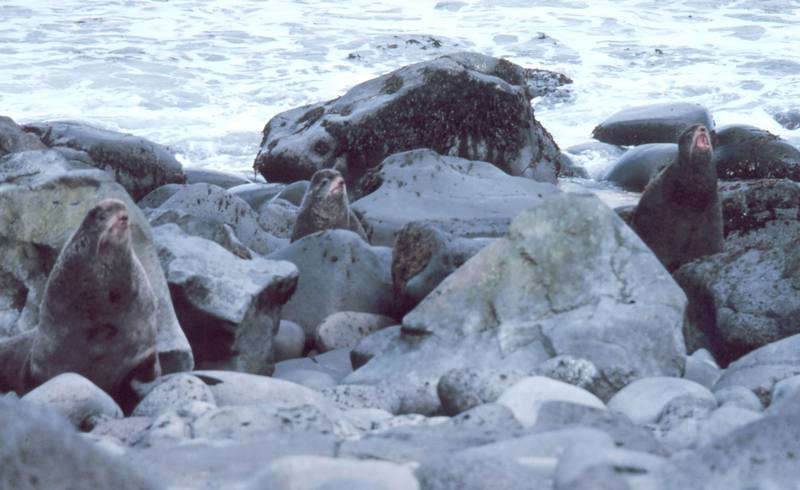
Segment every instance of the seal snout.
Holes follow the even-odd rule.
[[[704,126],[700,126],[695,130],[694,137],[694,147],[699,150],[706,151],[711,151],[711,141],[710,136],[708,130]]]
[[[343,192],[345,188],[345,182],[342,176],[338,176],[333,178],[330,185],[330,191],[335,194],[339,194]]]

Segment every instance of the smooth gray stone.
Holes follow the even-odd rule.
[[[617,160],[611,166],[603,175],[602,179],[613,183],[625,190],[633,192],[642,192],[649,182],[664,168],[678,157],[678,146],[674,143],[656,143],[642,145],[631,148]]]
[[[192,184],[201,183],[212,184],[227,189],[237,186],[244,185],[251,183],[249,180],[239,175],[216,170],[200,168],[190,168],[184,170],[186,177],[186,184]]]
[[[266,467],[250,486],[245,486],[245,490],[278,489],[305,490],[358,490],[362,489],[383,490],[418,490],[420,487],[410,468],[400,465],[387,462],[313,456],[291,456],[275,460]]]
[[[716,406],[716,401],[711,391],[702,385],[686,379],[671,377],[651,377],[639,379],[628,385],[608,401],[608,409],[624,414],[635,423],[640,424],[655,422],[665,406],[675,399],[681,397],[689,397],[706,401]]]
[[[445,232],[458,236],[473,237],[498,237],[505,234],[512,219],[525,210],[541,202],[544,197],[558,193],[558,189],[553,185],[507,174],[489,163],[448,156],[442,156],[428,149],[419,149],[392,155],[386,158],[372,176],[381,184],[367,195],[352,203],[352,209],[361,215],[371,244],[392,246],[400,230],[410,222],[422,222],[435,225]]]
[[[365,364],[371,359],[382,352],[391,342],[401,334],[401,325],[395,325],[383,329],[365,337],[351,350],[350,356],[351,364],[354,370],[358,369]]]
[[[195,376],[185,373],[179,373],[164,378],[149,391],[133,410],[132,416],[146,416],[151,417],[159,415],[170,410],[176,410],[188,403],[195,401],[216,405],[214,397],[209,387],[201,380]]]
[[[755,421],[692,452],[687,453],[675,462],[677,467],[664,472],[665,489],[702,488],[712,490],[729,490],[733,488],[756,488],[775,489],[790,488],[795,485],[800,475],[800,467],[797,463],[797,456],[800,452],[800,417],[794,415],[766,417]]]
[[[188,444],[165,444],[130,452],[128,458],[133,466],[146,468],[149,475],[169,488],[179,488],[203,490],[238,488],[256,476],[272,461],[285,457],[296,455],[309,456],[313,455],[334,457],[336,449],[336,439],[331,435],[323,435],[312,433],[303,433],[301,438],[297,433],[284,433],[272,432],[245,440],[195,440]]]
[[[285,184],[266,183],[250,183],[244,183],[228,188],[230,193],[238,197],[249,204],[253,209],[258,211],[264,203],[268,202],[274,198],[287,187]]]
[[[372,247],[351,231],[337,229],[311,234],[268,256],[271,260],[284,260],[294,263],[299,269],[298,288],[282,310],[282,318],[292,321],[303,327],[308,336],[313,336],[317,326],[331,314],[341,311],[357,311],[391,316],[394,308],[394,297],[389,270],[390,250],[382,247]]]
[[[105,171],[127,190],[133,200],[138,200],[159,186],[171,183],[184,183],[186,179],[183,168],[168,148],[141,137],[97,128],[82,123],[67,121],[26,124],[25,129],[35,134],[49,147],[65,147],[86,152],[95,166]]]
[[[195,217],[217,221],[226,224],[232,228],[236,236],[248,248],[261,255],[266,255],[284,247],[289,241],[273,236],[262,228],[258,221],[259,216],[248,204],[221,187],[208,184],[200,183],[184,186],[159,205],[159,210],[179,210]]]
[[[170,224],[154,228],[154,239],[170,287],[173,303],[195,353],[199,367],[231,369],[260,374],[269,373],[274,359],[272,341],[278,329],[282,307],[296,290],[298,276],[297,268],[289,262],[264,259],[259,257],[248,260],[240,259],[213,242],[184,234],[176,225]]]
[[[77,429],[85,430],[90,429],[104,418],[121,418],[123,414],[122,410],[116,402],[105,392],[83,376],[72,372],[61,374],[49,380],[26,394],[22,397],[22,401],[48,407],[66,418]]]
[[[697,104],[678,102],[672,103],[663,103],[633,107],[625,109],[616,113],[604,121],[593,130],[593,137],[603,142],[618,145],[639,145],[649,143],[677,143],[678,137],[685,128],[693,124],[702,124],[710,130],[714,129],[714,121],[707,109]]]
[[[452,368],[476,366],[483,368],[537,366],[543,361],[563,353],[592,362],[615,390],[642,376],[676,376],[681,373],[685,350],[682,333],[686,296],[634,232],[597,198],[591,195],[559,194],[546,197],[543,202],[515,218],[508,235],[482,250],[446,279],[411,312],[404,317],[401,333],[378,355],[345,379],[348,384],[387,384],[403,395],[405,413],[435,413],[441,408],[435,390],[440,377]]]
[[[145,476],[142,467],[125,458],[113,457],[82,439],[64,418],[49,410],[31,403],[0,396],[0,424],[3,428],[3,434],[0,438],[0,459],[3,463],[0,472],[0,488],[19,490],[70,488],[112,488],[122,490],[154,490],[164,488],[159,480],[149,473]]]

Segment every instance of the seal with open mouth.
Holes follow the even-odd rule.
[[[639,203],[632,215],[631,226],[671,273],[681,265],[702,256],[722,252],[724,241],[722,214],[717,188],[717,172],[712,160],[713,152],[711,133],[703,125],[692,125],[679,136],[679,149],[677,159],[662,170],[646,187]]]
[[[314,173],[301,203],[299,214],[294,226],[291,238],[292,242],[315,232],[328,229],[349,229],[367,240],[366,234],[357,216],[350,210],[344,178],[337,170],[329,169],[323,169]]]
[[[130,387],[131,381],[148,382],[161,375],[156,348],[156,298],[146,274],[132,247],[127,207],[123,202],[115,199],[105,199],[90,210],[78,228],[63,247],[49,276],[40,308],[40,324],[32,333],[31,347],[23,373],[22,392],[26,391],[61,373],[74,372],[82,375],[110,394],[124,407],[126,400],[134,395]]]

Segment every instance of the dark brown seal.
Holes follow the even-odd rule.
[[[346,186],[344,179],[337,170],[329,169],[323,169],[314,173],[302,201],[299,214],[294,226],[291,241],[293,242],[305,236],[321,230],[334,229],[348,229],[358,234],[366,240],[366,234],[358,218],[349,208]]]
[[[719,252],[723,250],[723,222],[717,187],[717,174],[712,159],[713,151],[710,132],[702,125],[692,125],[679,136],[679,149],[677,158],[665,168],[646,187],[639,203],[632,215],[631,222],[633,228],[661,261],[669,271],[673,271],[682,264],[702,256]]]
[[[21,394],[61,373],[74,372],[83,375],[121,402],[132,395],[130,384],[132,380],[147,382],[161,375],[156,349],[156,298],[143,268],[132,249],[127,208],[123,202],[108,198],[90,210],[79,227],[63,247],[48,278],[40,308],[38,328],[18,340],[12,339],[6,345],[31,346],[21,371],[12,387]],[[10,360],[20,357],[18,351]]]

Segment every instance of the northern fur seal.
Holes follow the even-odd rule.
[[[122,403],[133,394],[129,386],[132,380],[147,382],[161,375],[156,349],[156,298],[142,266],[132,249],[127,209],[123,201],[107,198],[90,210],[78,228],[63,247],[49,276],[40,308],[38,329],[33,330],[30,350],[16,387],[18,391],[25,392],[61,373],[74,372],[85,376]]]
[[[677,158],[660,172],[646,187],[639,203],[632,215],[631,223],[633,228],[670,272],[687,262],[702,256],[722,251],[724,239],[721,208],[717,187],[717,173],[712,161],[713,151],[710,132],[702,125],[692,125],[679,136],[679,148]]]
[[[300,207],[300,211],[292,232],[291,241],[293,242],[305,236],[318,231],[330,229],[349,229],[367,240],[366,234],[358,218],[349,208],[347,193],[344,179],[338,170],[328,169],[322,169],[315,172],[305,193]]]

